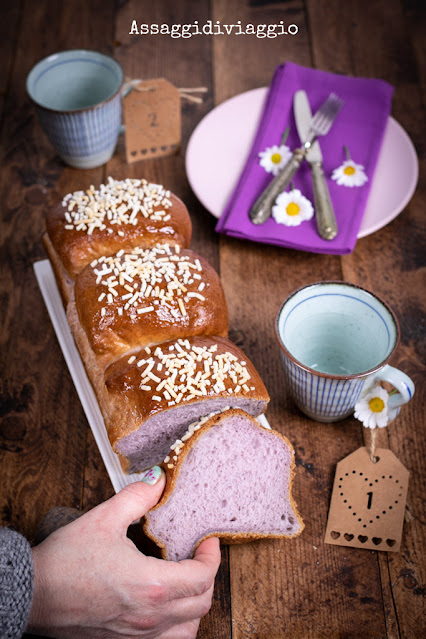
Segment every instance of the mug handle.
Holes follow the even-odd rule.
[[[386,365],[377,373],[374,379],[378,381],[381,380],[389,383],[397,389],[397,393],[389,397],[388,407],[389,421],[393,421],[399,413],[400,407],[409,402],[414,395],[415,387],[413,382],[410,377],[398,369],[389,365]]]

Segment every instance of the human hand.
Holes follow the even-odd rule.
[[[210,609],[215,577],[220,563],[219,540],[211,537],[200,544],[192,560],[170,562],[143,555],[126,535],[128,526],[158,502],[164,488],[164,472],[153,486],[140,481],[127,486],[115,496],[52,534],[33,549],[35,577],[34,598],[27,631],[61,639],[109,639],[137,637],[149,639],[195,639],[200,620]]]

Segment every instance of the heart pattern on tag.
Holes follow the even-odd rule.
[[[376,462],[371,461],[369,449],[361,447],[339,462],[336,469],[325,537],[326,543],[382,551],[398,551],[400,547],[409,477],[408,471],[389,449],[376,449]]]
[[[399,479],[390,474],[375,473],[373,467],[367,477],[363,471],[353,470],[350,472],[346,472],[339,476],[338,483],[339,496],[353,517],[365,528],[390,514],[398,504],[403,495],[404,488]],[[357,498],[358,505],[351,499],[351,495],[364,496],[364,500],[360,502]]]
[[[132,88],[123,99],[123,113],[125,124],[125,136],[126,160],[130,163],[141,159],[171,155],[175,153],[180,147],[181,141],[181,107],[179,90],[164,78],[156,78],[141,82]]]

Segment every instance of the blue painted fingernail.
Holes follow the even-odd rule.
[[[152,485],[156,484],[160,477],[162,472],[160,467],[159,466],[155,466],[148,470],[142,475],[141,480],[142,481],[150,485]]]

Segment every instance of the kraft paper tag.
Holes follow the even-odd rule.
[[[158,78],[141,82],[123,98],[123,105],[125,128],[126,161],[130,163],[144,159],[175,154],[180,149],[181,135],[181,110],[179,90],[172,84],[163,78]]]
[[[389,449],[376,449],[375,454],[377,461],[372,463],[368,448],[362,447],[342,460],[337,465],[324,543],[385,551],[399,551],[401,541],[408,485],[409,472]]]

